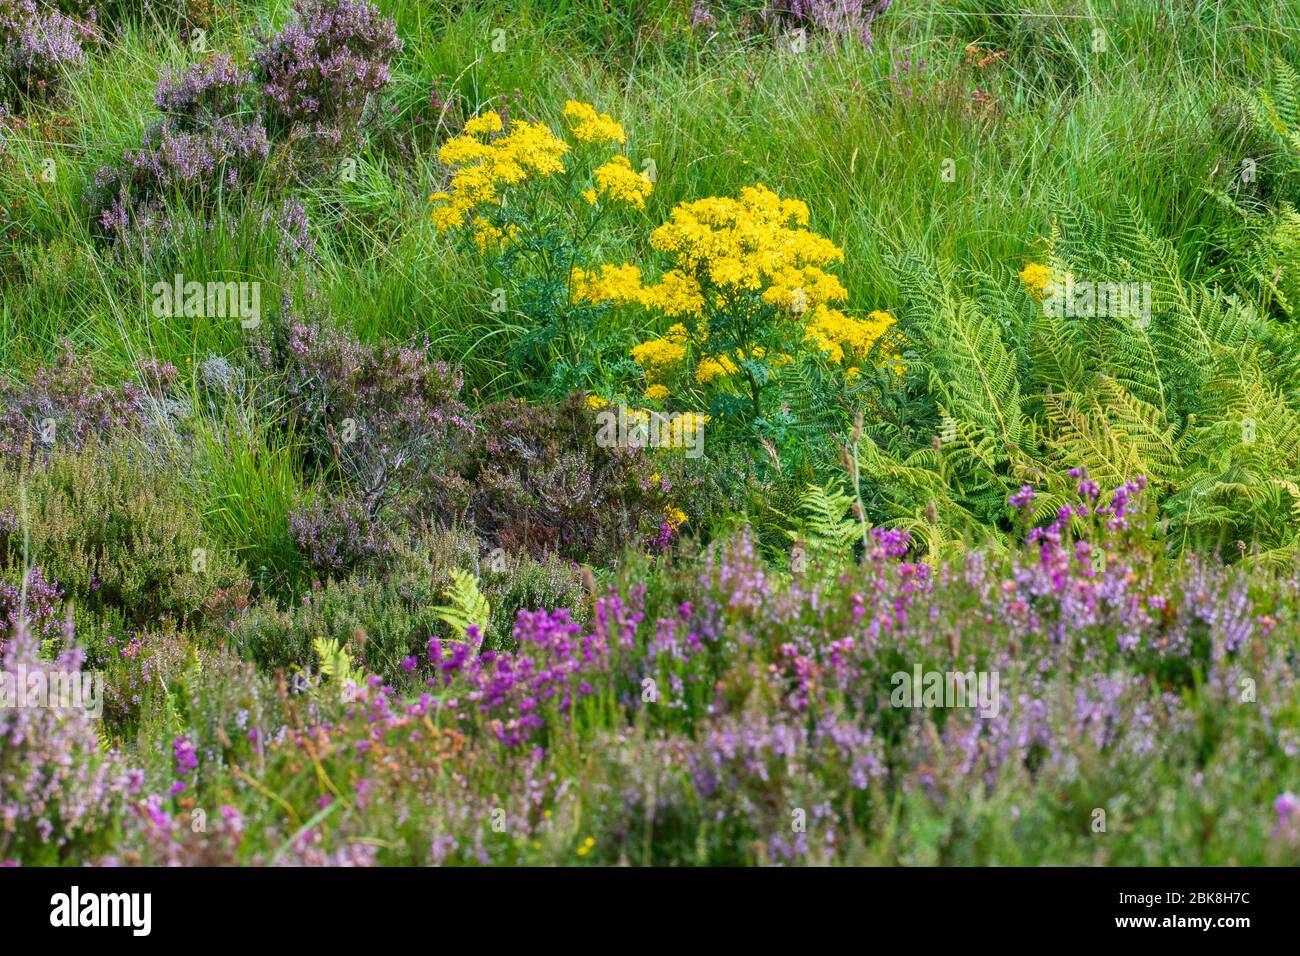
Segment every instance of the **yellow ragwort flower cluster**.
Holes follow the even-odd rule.
[[[626,137],[623,127],[607,114],[598,113],[592,105],[570,100],[565,103],[564,112],[574,137],[581,142],[595,144],[611,142],[626,143]]]
[[[587,190],[583,195],[594,205],[597,195],[605,196],[616,202],[625,203],[641,210],[645,210],[645,201],[652,191],[653,187],[648,177],[635,171],[626,156],[619,154],[612,157],[610,161],[596,169],[594,175],[597,185],[595,190]]]
[[[688,356],[684,337],[681,340],[666,336],[661,338],[653,339],[635,346],[631,351],[632,358],[645,370],[647,380],[651,382],[682,362]]]
[[[888,312],[872,311],[865,320],[850,317],[839,311],[819,304],[809,315],[806,327],[806,334],[826,355],[829,360],[837,364],[841,363],[847,351],[862,356],[889,330],[895,320]]]
[[[432,217],[440,232],[465,225],[467,218],[475,229],[475,237],[482,249],[504,238],[501,230],[494,227],[477,211],[488,205],[500,204],[502,189],[522,184],[531,177],[547,177],[564,171],[563,157],[570,147],[543,124],[515,120],[505,132],[500,116],[492,111],[467,121],[464,133],[449,140],[439,150],[439,160],[453,169],[448,191],[436,193],[429,198],[435,204]]]
[[[874,312],[865,319],[850,316],[831,305],[847,299],[847,289],[827,267],[844,259],[843,249],[806,227],[810,217],[806,203],[783,198],[761,184],[743,189],[737,197],[712,197],[680,204],[651,235],[652,247],[668,255],[673,262],[656,285],[642,285],[639,271],[629,265],[603,267],[597,275],[575,270],[575,297],[578,301],[640,304],[674,318],[701,319],[710,304],[720,312],[750,309],[756,299],[803,323],[805,339],[836,363],[866,354],[895,322],[887,312]],[[633,347],[632,356],[644,369],[648,381],[655,382],[688,357],[690,344],[699,349],[707,339],[708,321],[696,321],[692,336],[678,323],[663,336]],[[738,370],[733,357],[703,354],[696,367],[695,380],[702,384],[732,375]],[[628,164],[625,175],[636,176]]]
[[[575,267],[571,274],[571,296],[574,302],[586,302],[594,304],[608,302],[619,306],[642,301],[641,271],[636,267],[628,264],[616,265],[606,264],[591,272]]]
[[[1042,300],[1050,294],[1049,286],[1055,281],[1055,273],[1051,266],[1043,264],[1030,262],[1021,270],[1020,277],[1030,295],[1037,300]]]
[[[484,216],[487,206],[500,206],[505,189],[565,171],[564,156],[572,147],[544,124],[518,120],[506,127],[499,113],[488,111],[465,122],[463,133],[445,142],[438,152],[439,160],[452,170],[448,189],[429,196],[434,205],[432,219],[440,232],[469,225],[481,252],[519,234],[517,226],[503,230]],[[618,154],[593,171],[594,185],[581,193],[592,206],[601,198],[643,210],[653,187],[648,177],[635,171],[627,157]],[[592,105],[569,101],[564,109],[575,139],[585,143],[622,143],[627,139],[621,126],[606,114],[598,114]]]
[[[701,358],[697,364],[695,376],[695,381],[699,384],[703,384],[735,374],[737,367],[727,355],[711,356],[706,355]]]

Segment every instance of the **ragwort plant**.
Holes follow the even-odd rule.
[[[599,380],[601,356],[608,352],[601,328],[575,294],[573,274],[578,264],[587,260],[596,241],[633,213],[643,210],[654,185],[648,172],[637,172],[627,155],[610,150],[626,143],[626,132],[613,118],[584,103],[569,100],[565,109],[569,140],[541,122],[511,116],[508,126],[496,111],[486,111],[466,121],[463,132],[442,144],[437,156],[447,170],[445,188],[431,194],[432,218],[439,232],[450,232],[475,248],[491,276],[499,276],[502,284],[489,293],[492,313],[522,317],[521,330],[511,350],[521,385],[552,395],[589,387]]]
[[[645,398],[658,401],[698,394],[708,398],[711,411],[725,419],[739,419],[762,437],[778,414],[763,398],[780,378],[783,368],[812,355],[843,368],[845,383],[861,377],[863,364],[875,360],[878,342],[889,348],[893,316],[879,311],[858,319],[834,307],[849,297],[839,278],[825,268],[845,258],[842,248],[807,228],[811,212],[803,201],[783,199],[762,184],[743,189],[736,199],[715,197],[679,204],[650,237],[652,247],[665,256],[669,265],[654,284],[644,284],[639,267],[604,265],[593,271],[574,270],[575,295],[580,301],[642,307],[674,322],[663,335],[635,346],[630,354],[645,376]]]

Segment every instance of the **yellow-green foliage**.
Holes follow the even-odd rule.
[[[0,572],[14,580],[22,574],[24,529],[28,540],[28,563],[39,566],[79,607],[95,612],[114,609],[127,621],[142,624],[166,615],[182,620],[196,617],[216,590],[238,585],[245,577],[242,567],[207,538],[199,509],[177,471],[141,448],[92,446],[78,451],[56,451],[46,463],[37,463],[22,471],[0,468],[0,513],[10,512],[18,522],[18,532],[0,535]]]
[[[453,568],[450,573],[452,583],[447,595],[450,602],[435,609],[439,619],[450,626],[460,639],[466,639],[468,627],[476,627],[480,643],[484,639],[491,617],[491,607],[479,588],[478,579],[472,574]]]

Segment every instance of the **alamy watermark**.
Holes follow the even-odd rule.
[[[892,674],[891,706],[898,708],[978,708],[980,718],[992,718],[997,716],[1000,708],[998,671],[980,671],[954,672],[924,671],[918,663],[912,673],[901,671]]]
[[[1043,308],[1045,316],[1079,318],[1104,317],[1133,320],[1135,327],[1144,328],[1150,325],[1152,294],[1150,282],[1098,283],[1087,281],[1076,281],[1072,275],[1066,275],[1064,282],[1050,281],[1044,288]]]
[[[176,274],[171,282],[160,280],[151,289],[153,296],[152,313],[157,318],[183,317],[194,318],[239,318],[242,328],[253,329],[260,325],[260,282],[234,281],[225,282],[213,281],[204,282],[186,281],[181,274]]]
[[[596,442],[599,447],[645,448],[649,447],[684,449],[686,458],[699,458],[703,453],[705,416],[687,412],[674,415],[643,409],[632,409],[622,405],[615,408],[606,408],[596,414],[597,429]]]
[[[98,672],[64,671],[42,667],[29,669],[25,664],[18,664],[14,670],[0,670],[0,709],[66,709],[84,710],[88,717],[101,718],[103,709],[103,674]]]
[[[151,935],[151,893],[134,893],[81,892],[79,886],[73,885],[68,893],[56,893],[51,898],[50,925],[57,928],[98,927],[122,927],[131,929],[134,936],[141,937]]]

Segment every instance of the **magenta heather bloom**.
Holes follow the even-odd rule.
[[[174,769],[177,779],[171,787],[170,794],[175,795],[183,791],[187,785],[187,776],[198,767],[197,753],[188,735],[175,737],[173,744],[173,757]]]
[[[1290,791],[1286,791],[1279,795],[1275,801],[1274,808],[1277,814],[1277,820],[1273,832],[1274,838],[1283,837],[1295,840],[1300,840],[1300,798]]]
[[[619,597],[612,595],[598,601],[596,627],[588,634],[573,621],[568,610],[520,612],[513,632],[519,648],[514,652],[487,652],[475,658],[472,649],[478,643],[476,633],[446,649],[437,638],[429,642],[428,659],[435,673],[428,684],[464,688],[463,699],[476,711],[499,741],[513,748],[536,740],[547,729],[547,712],[567,715],[576,701],[593,693],[595,676],[608,677],[612,648],[629,647],[641,615],[637,607],[627,608]],[[422,706],[459,707],[459,699],[448,699],[444,704],[429,698]]]
[[[33,567],[27,575],[25,601],[22,586],[0,579],[0,648],[7,634],[22,624],[39,630],[42,635],[49,635],[59,629],[58,607],[64,596],[56,582],[47,581],[40,567]],[[6,535],[18,531],[7,532],[2,523],[4,515],[0,513],[0,548],[12,546],[6,541]]]
[[[1281,794],[1275,802],[1275,809],[1280,819],[1287,820],[1294,816],[1300,817],[1300,798],[1288,791]]]
[[[1011,495],[1008,500],[1008,504],[1013,508],[1020,510],[1027,510],[1031,508],[1032,504],[1036,497],[1036,493],[1031,485],[1024,485],[1016,492]]]
[[[187,776],[190,771],[197,768],[198,764],[196,752],[189,737],[186,735],[175,738],[173,744],[173,752],[176,775],[182,777]]]

